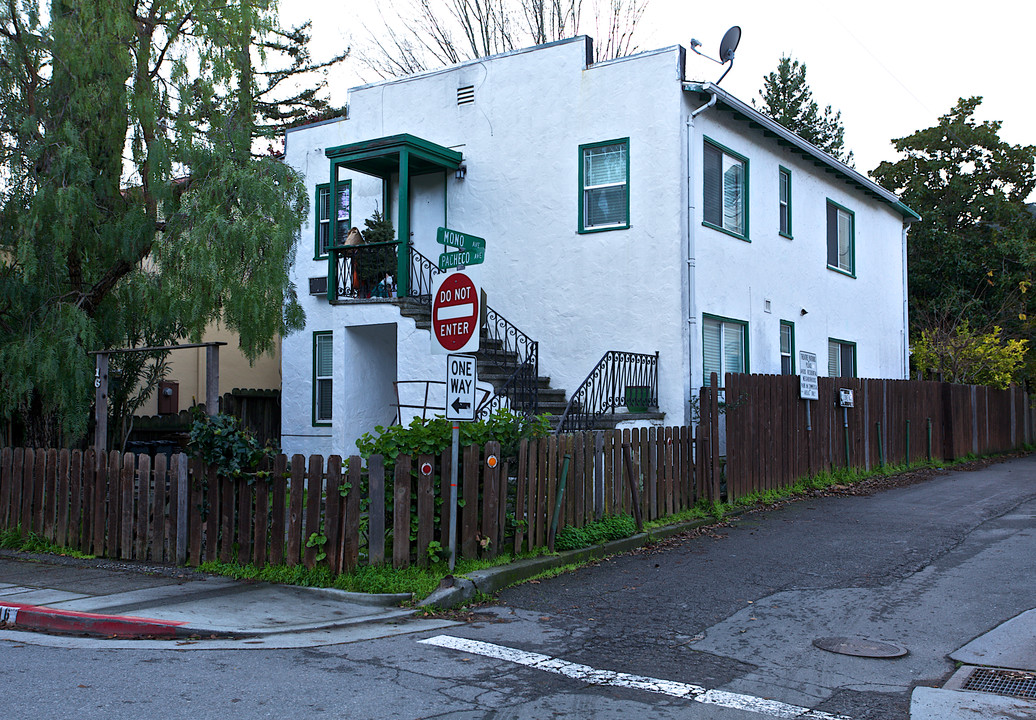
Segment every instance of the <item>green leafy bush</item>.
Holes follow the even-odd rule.
[[[197,455],[207,464],[216,467],[220,476],[237,478],[248,477],[250,482],[260,475],[259,466],[264,458],[272,459],[279,453],[279,449],[270,445],[260,446],[253,433],[242,427],[237,417],[225,414],[218,414],[210,417],[198,411],[191,427],[188,446],[192,454]]]
[[[555,550],[570,550],[602,544],[609,541],[630,537],[636,533],[636,525],[634,519],[628,515],[617,515],[603,517],[602,520],[589,523],[582,527],[567,526],[558,531],[555,540]]]
[[[450,448],[452,443],[452,423],[442,417],[429,420],[414,418],[408,426],[375,426],[374,434],[365,433],[356,443],[362,457],[367,460],[371,455],[379,454],[384,456],[387,464],[394,465],[395,458],[402,455],[438,454]],[[460,446],[483,445],[491,441],[501,442],[501,457],[508,459],[516,457],[521,440],[546,437],[550,433],[549,423],[546,416],[527,417],[502,408],[485,420],[460,423]]]

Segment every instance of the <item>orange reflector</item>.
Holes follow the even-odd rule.
[[[497,456],[493,455],[489,455],[486,460],[486,463],[489,468],[496,468],[498,461]]]

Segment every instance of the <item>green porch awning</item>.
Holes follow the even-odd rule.
[[[385,178],[399,172],[403,157],[410,176],[457,170],[463,161],[462,153],[408,134],[400,134],[326,149],[325,154],[335,167],[343,167],[376,177]]]
[[[400,134],[325,149],[325,155],[331,163],[331,198],[338,198],[337,186],[339,169],[343,168],[380,178],[384,182],[386,215],[388,210],[388,189],[391,176],[398,173],[397,264],[397,288],[401,297],[409,294],[410,178],[415,176],[456,171],[464,161],[462,153],[409,134]],[[334,253],[330,253],[329,263],[334,263]]]

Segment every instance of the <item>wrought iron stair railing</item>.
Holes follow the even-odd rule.
[[[477,410],[478,417],[485,418],[496,410],[508,406],[515,412],[534,416],[538,410],[538,342],[533,340],[487,304],[482,334],[480,355],[485,359],[491,361],[510,375]],[[435,263],[411,246],[410,251],[410,273],[409,296],[419,304],[430,308],[435,277],[442,272]]]
[[[658,408],[658,352],[652,355],[618,351],[608,351],[572,395],[557,427],[557,433],[592,430],[601,416],[614,413],[620,407],[643,412],[650,408]]]

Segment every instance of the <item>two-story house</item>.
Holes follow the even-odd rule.
[[[657,355],[658,409],[670,425],[691,422],[692,399],[711,372],[796,373],[797,350],[816,352],[822,374],[899,378],[908,375],[906,233],[914,214],[895,195],[804,141],[712,83],[686,80],[684,48],[677,46],[594,64],[591,38],[580,37],[351,90],[346,118],[290,130],[286,139],[286,161],[306,177],[314,202],[293,270],[307,312],[307,331],[284,338],[282,349],[283,445],[288,452],[349,453],[357,436],[396,416],[396,382],[444,380],[443,356],[431,354],[427,324],[401,312],[405,296],[428,296],[429,270],[444,248],[435,241],[439,226],[486,239],[485,262],[473,267],[495,313],[536,344],[539,370],[555,388],[575,389],[609,350]],[[348,230],[377,212],[387,213],[400,244],[343,252]]]

